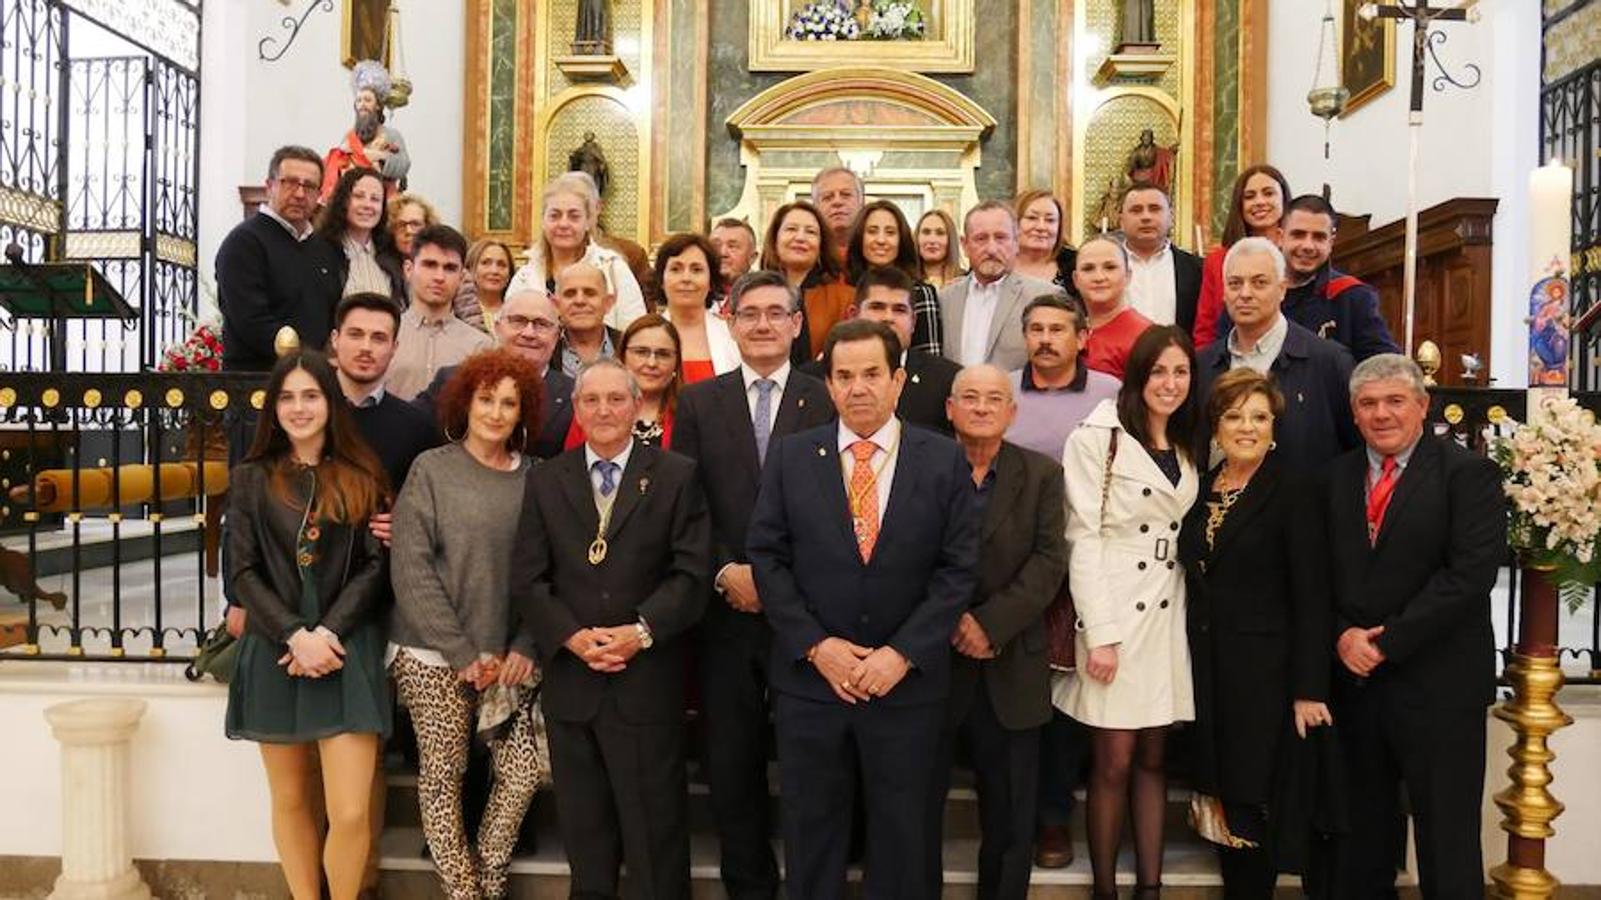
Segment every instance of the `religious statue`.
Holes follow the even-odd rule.
[[[1107,187],[1097,207],[1091,215],[1091,227],[1102,233],[1119,228],[1122,198],[1127,189],[1127,179],[1121,176],[1108,177]]]
[[[1178,147],[1163,147],[1156,144],[1153,129],[1147,128],[1141,132],[1139,141],[1129,154],[1125,171],[1130,182],[1151,184],[1162,188],[1171,196],[1173,189],[1173,179]]]
[[[1122,0],[1122,8],[1120,38],[1119,45],[1136,44],[1157,45],[1155,18],[1155,0]]]
[[[609,167],[602,149],[596,139],[595,132],[585,131],[583,143],[571,152],[568,157],[569,171],[582,171],[589,175],[595,183],[598,194],[604,198],[609,177]]]
[[[611,42],[609,36],[609,15],[606,0],[579,0],[573,51],[575,55],[609,55],[611,51]]]
[[[386,124],[384,109],[392,88],[391,77],[382,64],[374,60],[361,60],[352,70],[355,123],[340,143],[331,148],[325,158],[321,201],[326,203],[341,175],[352,167],[376,168],[384,178],[386,193],[392,194],[403,187],[411,163],[401,132]]]

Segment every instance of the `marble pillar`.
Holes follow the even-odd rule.
[[[145,700],[107,697],[70,701],[47,708],[44,714],[62,748],[62,871],[50,896],[54,900],[147,900],[153,895],[132,863],[127,837],[128,743],[146,709]]]

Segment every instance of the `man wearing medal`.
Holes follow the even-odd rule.
[[[843,896],[857,776],[867,813],[865,897],[899,896],[937,851],[938,835],[924,821],[942,811],[928,805],[951,674],[951,634],[975,591],[979,535],[968,463],[953,440],[902,422],[893,415],[905,380],[899,339],[891,327],[859,318],[832,328],[822,358],[839,421],[777,439],[769,449],[746,545],[772,634],[770,681],[774,695],[788,893],[795,897],[828,898]]]
[[[573,896],[618,896],[619,863],[625,863],[641,896],[688,897],[689,853],[682,712],[685,706],[685,635],[701,616],[708,591],[710,523],[692,460],[634,442],[632,435],[641,389],[620,362],[602,358],[583,367],[575,381],[573,410],[587,442],[537,468],[529,478],[517,540],[527,553],[512,573],[512,607],[531,620],[545,680],[542,689],[561,833],[571,867]],[[632,811],[624,821],[618,809]]]

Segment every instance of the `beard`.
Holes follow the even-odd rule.
[[[357,136],[364,144],[370,143],[376,138],[383,123],[382,112],[358,112],[355,119],[354,130]]]

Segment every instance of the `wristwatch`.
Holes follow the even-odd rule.
[[[638,636],[641,649],[648,650],[653,646],[653,637],[651,631],[642,617],[636,623],[636,631]]]

